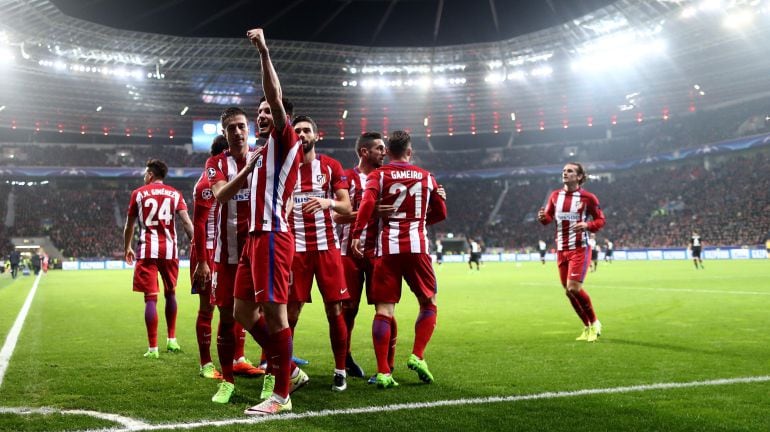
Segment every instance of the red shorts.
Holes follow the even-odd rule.
[[[222,307],[233,307],[234,303],[234,289],[238,264],[216,263],[215,261],[211,278],[210,304]]]
[[[373,258],[366,258],[359,259],[348,255],[341,258],[347,289],[350,296],[349,300],[357,304],[360,302],[363,291],[364,283],[366,287],[366,295],[369,300],[371,293],[373,266]]]
[[[207,282],[203,284],[196,283],[194,279],[194,275],[198,260],[198,255],[195,248],[191,246],[190,259],[190,268],[191,294],[210,295],[211,289],[211,279]],[[206,250],[206,257],[209,268],[212,273],[214,271],[213,260],[212,258],[213,254],[210,250]]]
[[[559,270],[562,284],[565,288],[568,279],[577,281],[581,283],[584,281],[588,268],[591,262],[591,252],[590,247],[578,248],[580,249],[557,251],[557,263]]]
[[[406,281],[411,290],[419,297],[431,298],[437,294],[437,285],[430,255],[415,253],[400,253],[402,254],[384,255],[375,259],[373,273],[374,277],[369,302],[374,303],[398,303],[401,297],[402,279]]]
[[[138,292],[142,292],[146,295],[155,295],[159,294],[158,274],[160,274],[164,287],[164,293],[174,293],[177,281],[179,268],[178,259],[168,259],[146,258],[137,260],[134,267],[133,286],[133,291]]]
[[[288,232],[258,232],[249,234],[239,262],[235,286],[235,297],[244,300],[260,303],[269,302],[273,303],[286,304],[289,298],[289,277],[295,248],[293,235]]]
[[[334,303],[351,298],[345,283],[340,253],[338,249],[322,251],[296,252],[293,259],[289,284],[289,301],[308,303],[312,302],[311,293],[314,275],[324,303]]]

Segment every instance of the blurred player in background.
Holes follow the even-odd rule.
[[[480,244],[473,239],[469,239],[469,247],[470,251],[468,264],[471,271],[473,269],[472,264],[475,263],[476,265],[476,270],[480,272],[481,248]]]
[[[439,266],[444,263],[443,262],[443,245],[440,239],[436,239],[435,244],[436,261]]]
[[[582,287],[590,261],[590,248],[588,244],[588,232],[595,233],[605,225],[605,218],[596,196],[581,187],[586,180],[586,173],[580,163],[567,163],[562,170],[563,188],[552,191],[545,207],[538,211],[538,220],[543,226],[555,221],[556,227],[557,262],[562,284],[575,311],[584,324],[584,330],[576,340],[596,341],[602,330],[600,321],[596,317],[589,294]],[[588,221],[589,215],[593,220]]]
[[[591,250],[591,271],[594,272],[597,270],[600,247],[597,242],[595,234],[591,233],[589,237],[588,244]]]
[[[390,388],[399,385],[392,377],[395,341],[391,336],[395,328],[395,306],[400,300],[403,279],[417,297],[420,309],[415,325],[415,337],[412,352],[407,362],[407,367],[417,372],[419,379],[430,384],[434,379],[424,358],[424,351],[433,334],[436,325],[437,309],[436,298],[437,286],[430,255],[426,226],[444,220],[446,216],[446,206],[444,200],[438,193],[438,185],[432,173],[411,164],[412,149],[410,135],[403,131],[393,131],[388,140],[388,152],[391,162],[372,172],[367,178],[366,187],[353,230],[351,247],[357,256],[363,256],[360,237],[366,225],[370,223],[377,202],[395,207],[393,213],[383,217],[383,225],[378,242],[378,257],[374,265],[374,276],[370,300],[375,304],[375,316],[372,329],[378,372],[375,380],[378,388]]]
[[[316,153],[315,146],[318,140],[317,125],[309,116],[297,116],[293,121],[294,131],[302,142],[303,161],[299,168],[293,194],[294,206],[289,218],[289,226],[294,235],[295,253],[293,258],[289,288],[289,302],[287,306],[288,321],[293,335],[304,303],[312,302],[311,293],[314,276],[323,300],[329,327],[329,333],[335,365],[333,375],[332,391],[344,391],[347,387],[346,359],[348,335],[344,316],[342,312],[342,302],[350,298],[346,284],[340,254],[339,242],[332,218],[334,212],[344,215],[350,214],[351,208],[348,192],[348,181],[339,162],[328,156]]]
[[[337,230],[341,245],[340,249],[346,285],[351,298],[343,301],[342,306],[348,333],[347,342],[346,371],[350,376],[362,378],[366,374],[354,360],[350,351],[353,330],[364,288],[368,299],[371,292],[373,264],[376,254],[377,236],[379,232],[379,213],[384,212],[391,212],[394,206],[383,207],[378,205],[377,214],[373,214],[363,229],[359,239],[364,256],[357,257],[351,249],[351,233],[353,221],[355,222],[363,195],[367,176],[376,169],[382,166],[386,152],[385,144],[379,132],[366,132],[358,137],[355,148],[359,161],[356,167],[346,170],[344,174],[349,184],[348,191],[353,211],[348,215],[334,214],[334,220],[337,224]]]
[[[541,263],[544,265],[546,261],[545,262],[545,258],[547,250],[547,245],[545,241],[541,239],[541,240],[538,241],[538,249],[540,256]]]
[[[690,240],[689,247],[695,268],[698,269],[700,264],[700,268],[703,269],[703,262],[701,257],[702,249],[702,240],[697,230],[693,230]]]
[[[189,240],[193,239],[193,226],[187,212],[187,207],[182,194],[172,187],[162,183],[168,171],[168,166],[162,161],[153,158],[147,162],[144,174],[144,186],[134,190],[131,195],[124,231],[124,258],[127,264],[132,265],[136,259],[133,278],[133,291],[144,293],[145,309],[145,322],[149,345],[148,351],[143,356],[147,358],[159,358],[157,339],[158,318],[157,313],[157,303],[159,290],[158,273],[163,281],[165,302],[165,315],[167,327],[167,350],[171,352],[180,352],[180,347],[175,336],[177,312],[177,305],[175,291],[179,268],[175,220],[178,215]],[[140,230],[137,246],[138,254],[134,252],[131,244],[134,236],[134,226],[138,222]]]
[[[614,244],[611,240],[607,239],[605,241],[605,262],[612,263],[613,259]]]

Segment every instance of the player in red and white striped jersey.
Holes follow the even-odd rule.
[[[178,273],[178,257],[175,222],[176,215],[180,218],[188,238],[193,239],[193,226],[187,213],[187,206],[180,192],[162,182],[168,171],[167,165],[159,160],[151,160],[147,162],[144,177],[145,185],[133,191],[130,200],[124,232],[124,258],[129,265],[133,265],[136,258],[133,281],[133,290],[144,293],[145,309],[145,322],[148,336],[149,348],[144,357],[158,358],[157,334],[158,319],[156,306],[159,289],[158,280],[159,272],[164,285],[165,311],[168,333],[167,350],[175,352],[180,349],[175,336],[175,329],[177,310],[175,291]],[[134,235],[134,226],[137,222],[140,226],[137,255],[131,245]]]
[[[249,157],[257,152],[248,148],[249,127],[246,113],[239,108],[232,107],[225,110],[221,116],[223,132],[228,142],[228,149],[220,154],[209,158],[206,163],[206,174],[212,192],[218,203],[218,209],[213,254],[214,270],[211,276],[211,303],[219,307],[220,319],[217,335],[217,350],[224,380],[212,400],[219,403],[227,403],[234,390],[234,373],[239,372],[245,375],[257,375],[262,373],[243,357],[243,330],[233,319],[235,282],[239,257],[248,237],[248,222],[250,213],[248,183],[251,173],[247,166]]]
[[[204,170],[194,187],[193,200],[193,214],[194,236],[190,256],[190,270],[192,293],[199,295],[199,307],[195,326],[200,358],[199,374],[207,378],[221,379],[221,374],[217,371],[212,362],[210,351],[211,333],[211,325],[214,308],[210,301],[211,293],[211,269],[213,269],[213,253],[215,236],[216,218],[218,211],[218,207],[209,183],[206,170]],[[227,139],[222,135],[218,135],[212,142],[210,156],[217,156],[228,148]]]
[[[347,349],[347,329],[342,311],[341,302],[349,298],[340,257],[339,242],[332,218],[332,211],[343,215],[351,213],[347,179],[339,162],[328,156],[315,153],[315,146],[318,139],[317,125],[309,116],[297,116],[293,121],[294,130],[302,142],[303,161],[298,170],[298,176],[293,195],[294,205],[292,213],[289,217],[289,224],[295,239],[295,252],[292,264],[287,311],[289,324],[294,332],[303,305],[311,301],[311,289],[315,278],[324,303],[329,329],[330,340],[335,363],[332,390],[343,391],[347,388],[345,364]]]
[[[289,394],[309,381],[308,376],[292,363],[292,335],[287,316],[288,282],[294,251],[294,240],[287,223],[286,216],[297,178],[298,169],[302,159],[301,142],[291,126],[283,99],[280,81],[272,63],[262,28],[247,31],[247,36],[260,53],[262,86],[265,96],[258,109],[258,124],[260,137],[268,139],[266,143],[255,155],[250,157],[245,171],[252,175],[249,183],[250,211],[249,236],[238,266],[235,294],[235,317],[265,350],[268,360],[268,366],[275,379],[273,393],[269,398],[245,411],[247,415],[270,415],[292,410]],[[264,314],[266,324],[262,326],[258,320],[260,308]]]
[[[387,358],[394,348],[390,346],[395,305],[400,300],[402,279],[406,280],[420,303],[420,311],[415,326],[415,337],[413,349],[407,364],[410,369],[416,370],[420,379],[428,384],[434,380],[424,359],[424,351],[435,329],[437,312],[436,299],[437,287],[429,250],[426,226],[444,220],[446,216],[446,204],[438,192],[438,184],[431,173],[409,163],[412,153],[410,134],[403,131],[393,131],[388,140],[388,153],[392,162],[374,171],[368,176],[364,195],[352,233],[353,238],[351,246],[358,257],[363,256],[360,239],[364,227],[370,220],[379,199],[381,204],[395,206],[394,212],[383,217],[383,228],[378,240],[378,256],[374,268],[374,278],[370,301],[375,303],[376,313],[372,331],[378,370],[376,381],[378,387],[386,388],[398,385],[391,375],[391,367]]]
[[[347,341],[346,370],[349,375],[356,377],[364,377],[364,371],[354,360],[350,351],[353,330],[365,284],[368,299],[371,291],[373,263],[375,257],[377,236],[379,232],[379,215],[374,215],[363,230],[360,239],[365,256],[357,258],[350,249],[352,225],[355,221],[362,198],[367,176],[376,169],[382,166],[386,151],[385,145],[381,134],[377,132],[365,132],[357,139],[355,148],[359,161],[357,166],[343,172],[349,183],[348,191],[353,211],[348,215],[333,214],[334,220],[337,224],[336,228],[341,246],[340,250],[346,285],[350,298],[342,302],[343,312],[348,334]],[[396,335],[391,336],[394,344]],[[391,211],[393,206],[388,206]]]
[[[591,259],[591,249],[588,244],[588,232],[595,233],[605,225],[605,218],[596,196],[581,187],[586,180],[586,174],[582,164],[572,162],[565,165],[562,172],[563,187],[552,192],[549,197],[545,208],[541,208],[538,213],[538,221],[544,225],[556,221],[557,262],[563,287],[575,311],[583,322],[584,328],[577,340],[596,341],[601,332],[601,323],[596,317],[590,297],[582,287]]]

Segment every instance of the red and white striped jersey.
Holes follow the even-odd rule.
[[[395,212],[383,218],[382,230],[378,239],[377,256],[405,253],[417,253],[428,254],[430,250],[425,230],[426,225],[438,222],[446,218],[446,205],[437,193],[438,184],[430,172],[406,162],[392,162],[375,170],[367,177],[366,188],[353,231],[354,238],[361,235],[364,227],[370,220],[377,200],[381,198],[381,204],[395,206]]]
[[[348,181],[339,162],[329,156],[317,154],[311,162],[301,164],[298,170],[298,175],[293,195],[294,204],[289,224],[295,238],[295,251],[300,252],[339,249],[339,241],[332,218],[332,209],[327,209],[310,214],[302,212],[302,205],[312,197],[334,199],[336,191],[348,189]]]
[[[365,187],[367,175],[363,173],[356,167],[345,171],[345,175],[348,180],[349,186],[348,190],[353,211],[359,210]],[[377,234],[379,233],[380,223],[380,219],[374,214],[364,227],[360,237],[361,246],[366,256],[371,258],[376,254]],[[353,227],[353,223],[348,224],[338,224],[336,228],[340,243],[341,255],[345,256],[348,255],[352,238],[351,233]]]
[[[545,210],[546,218],[542,223],[547,224],[552,221],[556,221],[556,240],[557,250],[574,250],[588,246],[588,232],[598,232],[605,224],[605,218],[600,206],[598,199],[595,195],[579,187],[576,191],[570,192],[563,189],[554,190],[549,197]],[[575,225],[580,222],[587,222],[589,231],[576,232]],[[588,221],[588,216],[591,216],[592,220]]]
[[[193,242],[196,250],[201,250],[205,249],[214,250],[216,214],[218,207],[216,199],[213,194],[205,172],[203,172],[194,187],[193,200],[193,218],[194,235]]]
[[[246,241],[250,213],[249,200],[250,194],[248,181],[254,174],[250,174],[233,197],[225,204],[219,204],[216,222],[216,231],[214,245],[214,262],[228,264],[237,264]],[[230,182],[246,164],[249,156],[254,150],[250,150],[242,160],[237,159],[227,150],[220,154],[209,158],[206,163],[206,170],[209,184],[213,185],[220,181]]]
[[[177,211],[187,210],[187,206],[180,192],[174,188],[159,182],[154,182],[136,189],[132,193],[128,209],[128,216],[135,216],[140,228],[137,248],[137,259],[144,259],[158,258],[163,259],[178,259],[175,220]]]
[[[288,232],[287,213],[291,198],[297,179],[299,166],[302,160],[301,141],[294,131],[288,118],[283,131],[273,130],[266,144],[258,150],[258,158],[249,182],[250,190],[250,206],[251,212],[249,224],[249,232],[269,231],[282,232]]]

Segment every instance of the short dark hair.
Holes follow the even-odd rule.
[[[223,128],[225,128],[226,121],[227,121],[234,117],[238,115],[242,115],[248,119],[246,112],[240,108],[236,107],[230,107],[225,109],[222,113],[220,117],[220,122]]]
[[[282,104],[285,112],[289,117],[293,117],[294,107],[293,103],[286,98],[282,98]],[[262,96],[257,104],[260,105],[261,103],[266,101],[266,96]]]
[[[210,153],[211,156],[215,156],[221,153],[228,148],[229,145],[224,135],[217,135],[214,139],[211,146]]]
[[[587,180],[587,175],[582,164],[581,164],[577,162],[567,162],[566,165],[573,165],[577,167],[577,171],[576,169],[578,175],[582,175],[582,177],[579,181],[579,185],[580,185],[584,184]]]
[[[146,167],[149,172],[152,173],[155,178],[160,179],[164,179],[168,172],[168,167],[165,162],[158,159],[151,159],[146,162]]]
[[[316,122],[310,117],[306,115],[298,115],[292,120],[292,124],[293,126],[300,122],[306,122],[310,123],[312,127],[313,133],[317,135],[318,133],[318,128]]]
[[[398,130],[391,132],[391,133],[388,139],[388,150],[390,154],[394,157],[399,158],[404,155],[411,144],[411,139],[410,135],[406,132],[401,130]]]
[[[357,138],[355,148],[356,154],[360,156],[361,149],[365,148],[370,150],[374,145],[376,140],[382,140],[382,134],[378,132],[369,131],[362,134]]]

